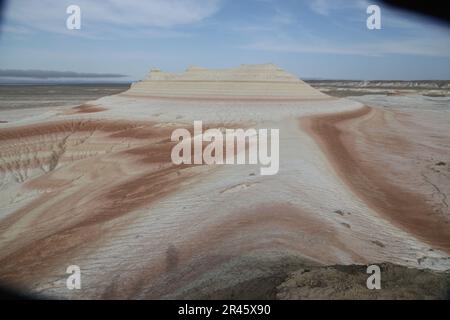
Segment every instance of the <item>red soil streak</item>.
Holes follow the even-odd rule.
[[[67,148],[66,144],[72,140],[80,140],[84,141],[89,138],[89,141],[95,141],[91,136],[95,133],[109,139],[119,138],[148,139],[149,142],[157,138],[162,139],[170,136],[170,131],[174,128],[154,128],[155,124],[151,122],[118,120],[88,120],[76,119],[74,120],[57,121],[7,128],[0,128],[0,141],[2,144],[2,149],[0,149],[0,156],[4,161],[0,166],[0,172],[17,171],[16,170],[37,168],[48,165],[55,160],[55,150],[62,151]],[[45,151],[45,154],[36,155],[40,151]],[[63,157],[57,161],[64,161]]]
[[[387,171],[383,163],[378,163],[376,168],[367,165],[363,155],[358,154],[354,144],[357,136],[364,137],[363,132],[350,131],[349,126],[345,126],[348,121],[361,121],[365,118],[374,116],[375,109],[364,107],[355,111],[317,116],[306,118],[300,120],[301,126],[311,134],[330,160],[331,163],[340,177],[351,189],[355,193],[377,212],[395,224],[433,246],[450,253],[450,225],[441,217],[435,214],[424,195],[404,190],[401,186],[404,181],[400,181],[395,184],[388,181],[387,177],[395,177],[395,173]],[[400,139],[393,143],[387,140],[386,143],[392,150],[410,147],[406,140]],[[378,138],[369,136],[363,142],[368,143],[374,143],[368,138]]]
[[[138,152],[124,157],[125,153],[118,152],[96,156],[96,160],[87,159],[84,163],[79,161],[79,174],[92,176],[90,182],[81,186],[73,186],[71,181],[77,166],[63,166],[56,172],[50,172],[27,182],[28,188],[45,189],[53,184],[54,191],[42,195],[25,206],[3,218],[0,222],[1,233],[14,229],[16,225],[26,223],[25,227],[35,231],[27,235],[24,228],[8,249],[4,247],[0,261],[0,279],[9,283],[22,284],[51,269],[81,252],[85,253],[98,245],[99,240],[110,238],[115,226],[130,222],[137,217],[131,214],[135,209],[141,208],[169,195],[179,189],[183,182],[194,176],[194,172],[188,170],[190,166],[176,166],[171,163],[170,154],[170,143],[167,139],[169,128],[146,130],[153,125],[147,123],[143,133],[132,129],[144,123],[105,121],[68,121],[0,130],[0,135],[4,143],[22,137],[26,137],[31,140],[42,135],[53,135],[62,131],[76,132],[86,130],[98,130],[108,134],[106,139],[116,140],[120,136],[144,138],[148,133],[149,141],[141,140],[141,144],[149,143],[154,154],[164,154],[169,152],[169,157],[157,157],[154,161],[162,165],[138,166],[142,173],[137,175],[135,166],[142,154]],[[124,173],[116,182],[108,176],[110,171],[96,173],[103,160],[105,164],[115,161],[120,168],[130,168],[134,173],[130,176]],[[95,144],[96,136],[90,138]],[[61,219],[61,215],[65,215],[68,219]],[[96,161],[90,166],[89,161]]]
[[[9,145],[12,151],[18,148],[17,152],[29,152],[28,147],[23,151],[20,146],[15,146],[17,139],[26,138],[30,143],[45,136],[50,136],[57,140],[60,135],[97,131],[95,135],[91,135],[88,143],[99,146],[103,142],[133,139],[133,147],[115,152],[95,155],[93,159],[78,160],[64,164],[55,170],[25,182],[26,189],[50,190],[16,211],[0,220],[0,232],[5,233],[20,226],[16,231],[14,239],[3,239],[9,246],[3,248],[0,257],[0,280],[19,285],[30,282],[38,276],[53,272],[53,268],[68,261],[75,256],[87,254],[100,246],[103,239],[111,239],[116,228],[124,228],[137,217],[133,212],[160,200],[175,192],[190,179],[197,175],[199,171],[192,171],[190,165],[174,166],[171,161],[170,152],[175,142],[170,141],[170,134],[174,127],[156,127],[153,123],[124,121],[100,120],[75,120],[54,122],[4,129],[0,129],[0,140]],[[73,184],[72,180],[79,175],[89,176],[88,181],[81,184]],[[221,127],[221,125],[208,124],[204,126],[204,130],[210,127]],[[109,165],[107,171],[102,171],[103,165]],[[71,152],[70,143],[65,152]]]
[[[149,122],[144,122],[140,123],[135,121],[117,120],[101,120],[103,119],[96,120],[90,119],[88,120],[80,119],[56,121],[21,126],[9,128],[0,128],[0,141],[26,138],[40,135],[55,134],[63,132],[89,132],[97,130],[104,132],[116,133],[119,131],[134,128],[140,126],[153,124]]]
[[[160,261],[153,261],[151,265],[145,266],[140,274],[127,279],[127,286],[116,287],[117,291],[108,291],[104,298],[118,297],[129,298],[137,297],[158,298],[162,295],[169,294],[185,285],[191,284],[208,272],[215,270],[220,272],[220,267],[235,258],[239,258],[260,249],[296,252],[301,256],[311,257],[316,262],[308,261],[313,264],[318,262],[331,263],[335,261],[334,250],[328,250],[331,246],[347,253],[356,261],[365,262],[365,259],[349,249],[339,238],[332,226],[324,226],[323,222],[316,219],[297,208],[284,204],[275,204],[271,203],[246,211],[239,211],[228,215],[215,221],[210,225],[181,242],[168,244],[167,255],[161,257]],[[320,238],[318,245],[304,240],[305,235],[309,239]],[[176,259],[167,259],[169,253],[176,254]],[[329,242],[330,247],[323,246],[323,241]],[[159,283],[164,276],[170,279]]]

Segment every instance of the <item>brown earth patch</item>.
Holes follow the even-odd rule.
[[[384,142],[389,147],[384,150],[408,150],[411,146],[406,139],[396,137],[395,141],[379,139],[375,136],[367,137],[363,132],[359,132],[351,125],[363,119],[372,121],[376,121],[380,111],[366,106],[355,111],[317,116],[300,119],[301,126],[307,130],[314,138],[325,153],[341,179],[362,199],[371,207],[381,215],[410,233],[437,248],[450,252],[450,226],[441,216],[434,214],[433,210],[424,194],[412,192],[403,188],[400,181],[393,183],[388,177],[395,177],[395,172],[391,172],[379,161],[376,168],[366,164],[365,158],[355,147],[355,141],[359,138],[367,144]],[[372,124],[382,126],[382,121]],[[387,132],[390,127],[386,127]]]

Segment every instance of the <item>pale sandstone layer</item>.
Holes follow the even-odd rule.
[[[325,99],[329,97],[316,90],[296,77],[271,64],[265,65],[242,65],[238,68],[221,70],[213,70],[197,67],[191,67],[181,74],[162,72],[158,69],[153,69],[144,80],[134,84],[124,95],[131,96],[144,96],[148,98],[192,99],[233,100],[252,100],[277,101],[313,99]]]
[[[256,65],[222,71],[191,68],[184,74],[176,75],[155,71],[124,94],[105,97],[75,108],[56,108],[43,114],[0,125],[0,281],[29,292],[66,298],[184,298],[217,297],[247,298],[264,296],[290,272],[303,265],[357,264],[387,262],[413,267],[446,270],[450,268],[450,213],[448,209],[450,136],[448,113],[420,113],[372,108],[353,101],[328,97],[272,65]],[[202,120],[205,127],[234,128],[280,128],[280,172],[274,176],[261,176],[256,165],[176,166],[170,161],[171,133],[176,127],[192,130],[193,120]],[[67,291],[65,270],[70,265],[79,265],[82,271],[82,290]]]

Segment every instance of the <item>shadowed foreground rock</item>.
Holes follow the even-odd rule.
[[[361,265],[314,267],[301,269],[291,274],[286,281],[277,287],[277,299],[403,299],[450,299],[450,274],[447,272],[439,272],[428,270],[424,270],[414,269],[386,263],[380,265],[381,271],[381,290],[371,290],[367,289],[366,284],[367,279],[370,275],[366,273],[367,266]]]

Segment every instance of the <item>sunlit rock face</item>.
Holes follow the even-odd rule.
[[[327,97],[299,79],[272,64],[262,65],[242,65],[238,68],[222,70],[213,70],[197,67],[190,67],[184,73],[178,74],[163,72],[158,69],[152,69],[144,80],[134,84],[127,94],[169,98],[204,99],[240,99],[275,100],[322,99]]]
[[[38,115],[25,116],[0,125],[0,282],[27,293],[65,298],[258,298],[270,296],[288,273],[306,265],[359,264],[388,262],[411,267],[445,270],[450,267],[449,157],[450,153],[449,112],[420,112],[416,109],[404,110],[377,108],[348,100],[329,97],[273,65],[245,65],[234,69],[214,70],[193,67],[178,75],[152,70],[145,80],[134,84],[130,90],[73,107],[56,107]],[[192,129],[194,120],[202,120],[205,128],[274,128],[280,130],[280,169],[275,176],[262,176],[257,165],[174,165],[171,160],[171,133],[178,128]],[[66,268],[75,264],[81,268],[81,290],[68,290]]]

